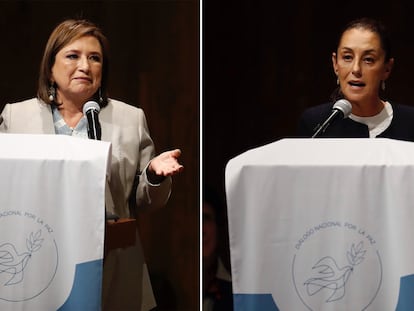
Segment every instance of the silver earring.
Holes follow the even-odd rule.
[[[48,97],[51,102],[55,101],[56,94],[56,90],[54,85],[52,84],[49,88],[49,97]]]
[[[381,87],[382,91],[385,91],[385,87],[386,89],[385,84],[385,80],[382,80],[381,83]]]
[[[102,95],[101,92],[101,88],[99,88],[99,102],[102,103],[103,101]]]
[[[337,85],[341,84],[339,82],[339,78],[337,76]]]

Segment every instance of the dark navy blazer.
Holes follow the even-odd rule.
[[[393,111],[393,118],[389,127],[377,137],[388,138],[409,141],[414,141],[414,107],[394,103],[391,103]],[[322,133],[317,137],[334,138],[369,138],[369,132],[368,127],[364,124],[356,122],[348,118],[344,119],[338,118],[328,126],[324,133]],[[326,120],[332,112],[333,103],[327,103],[315,106],[306,109],[301,115],[298,126],[298,135],[301,137],[312,137],[318,125]]]

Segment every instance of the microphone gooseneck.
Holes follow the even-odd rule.
[[[331,123],[341,115],[343,119],[347,118],[350,114],[352,110],[352,106],[350,102],[348,100],[344,99],[339,99],[333,106],[332,111],[328,118],[320,125],[318,127],[312,137],[313,138],[317,137],[319,135],[324,132]]]
[[[88,136],[90,139],[101,140],[101,128],[98,115],[100,110],[100,107],[98,103],[94,101],[89,101],[84,104],[83,108],[83,112],[87,119],[88,125],[87,129],[88,131]]]

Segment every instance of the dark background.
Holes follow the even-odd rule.
[[[49,35],[55,26],[66,17],[81,17],[89,19],[100,25],[110,42],[111,57],[109,81],[109,96],[144,109],[152,137],[158,153],[176,147],[182,150],[180,161],[185,167],[184,172],[174,177],[172,194],[166,208],[139,217],[139,225],[143,246],[160,310],[198,310],[199,300],[199,114],[199,5],[197,0],[153,1],[134,0],[130,1],[0,1],[0,61],[1,67],[0,90],[0,110],[7,103],[30,98],[36,95],[38,75],[41,57]]]
[[[202,118],[202,176],[203,182],[212,185],[225,201],[224,181],[225,166],[230,159],[250,149],[295,135],[297,122],[301,112],[307,107],[328,101],[331,93],[336,86],[336,77],[332,68],[331,55],[336,48],[337,39],[343,26],[352,19],[364,16],[374,17],[383,21],[391,33],[394,48],[395,64],[393,71],[386,84],[386,95],[388,99],[410,105],[414,105],[414,96],[412,92],[414,85],[414,45],[413,2],[400,0],[386,1],[309,1],[305,0],[291,1],[224,1],[211,0],[203,2],[203,25]]]

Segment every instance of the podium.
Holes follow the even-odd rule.
[[[229,233],[234,301],[235,310],[299,311],[304,310],[333,310],[337,311],[362,310],[414,310],[414,143],[387,139],[362,139],[285,139],[248,151],[228,161],[225,172],[225,182],[229,223]]]
[[[0,134],[0,310],[101,310],[101,296],[105,222],[105,183],[109,170],[111,143],[60,135]]]

